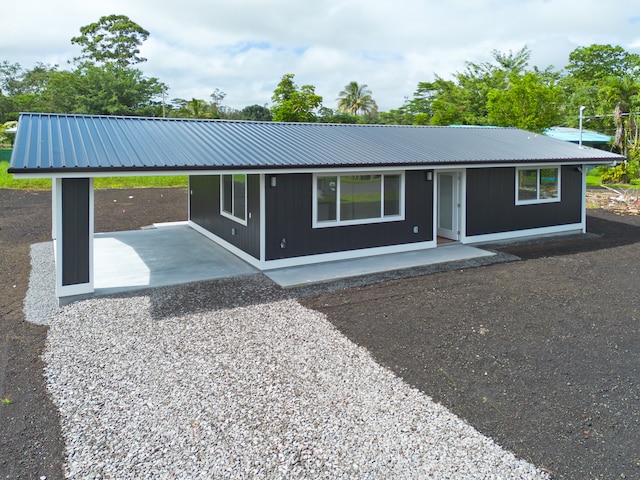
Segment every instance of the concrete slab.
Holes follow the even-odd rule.
[[[96,295],[108,294],[144,288],[165,286],[200,281],[254,274],[259,271],[255,268],[194,230],[185,223],[158,225],[154,228],[131,231],[95,234],[94,245],[94,287]]]
[[[94,295],[103,295],[134,290],[246,275],[258,273],[257,269],[209,239],[192,229],[185,223],[160,224],[148,229],[96,234],[94,241]],[[436,264],[492,256],[496,253],[456,243],[451,243],[434,248],[415,251],[382,255],[270,270],[262,272],[284,289],[391,271]]]
[[[354,259],[320,263],[304,266],[292,267],[270,270],[264,272],[267,276],[284,288],[289,288],[378,273],[441,263],[492,256],[496,253],[456,243],[450,243],[433,248],[407,252],[379,255]]]

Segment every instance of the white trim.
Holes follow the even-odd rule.
[[[460,229],[459,239],[465,238],[466,234],[466,230],[467,218],[466,212],[467,196],[466,198],[467,190],[467,174],[466,170],[460,170],[460,194],[459,192],[461,206],[460,207],[459,229]]]
[[[526,237],[531,237],[556,234],[562,233],[566,234],[573,233],[580,233],[584,232],[584,223],[575,223],[577,224],[557,225],[557,226],[533,228],[534,229],[519,230],[471,236],[462,238],[461,243],[465,244],[497,242]]]
[[[283,259],[271,260],[259,260],[200,226],[192,221],[188,221],[189,226],[199,233],[218,244],[251,265],[260,270],[266,270],[294,266],[307,265],[332,261],[373,256],[384,254],[399,253],[437,247],[437,241],[420,242],[362,249],[352,250],[321,254],[301,256]]]
[[[450,170],[434,172],[434,185],[435,197],[433,206],[434,238],[438,237],[439,211],[439,202],[440,198],[439,185],[439,174],[451,174],[456,176],[454,180],[456,183],[455,188],[457,195],[458,209],[456,213],[456,217],[455,234],[456,238],[450,240],[459,241],[462,239],[466,231],[466,170],[462,169]],[[446,238],[445,235],[440,235]]]
[[[51,234],[51,238],[55,240],[57,233],[57,217],[58,219],[56,208],[57,194],[59,186],[57,179],[52,179],[51,198],[52,202],[51,217],[52,215]]]
[[[272,260],[262,262],[262,270],[269,270],[279,268],[312,264],[374,256],[385,254],[399,253],[438,247],[435,240],[433,241],[412,243],[362,249],[351,250],[329,253],[301,256],[284,259]]]
[[[266,188],[267,176],[264,174],[260,174],[260,214],[259,237],[260,262],[264,262],[266,257]]]
[[[528,166],[516,167],[515,172],[515,205],[530,205],[550,203],[557,203],[561,202],[562,179],[561,178],[562,165],[553,165],[540,166]],[[519,178],[519,172],[524,170],[536,170],[536,192],[537,198],[533,199],[519,200],[519,194],[520,187]],[[557,196],[552,198],[540,198],[541,184],[541,169],[555,168],[557,171]]]
[[[386,223],[400,221],[404,221],[406,216],[405,207],[405,193],[406,175],[404,171],[400,170],[396,170],[381,172],[348,170],[350,171],[340,172],[334,171],[313,173],[312,178],[312,229],[370,224],[377,223]],[[354,175],[354,174],[365,175],[370,173],[381,174],[380,190],[380,216],[378,217],[349,220],[340,220],[340,210],[341,184],[340,177]],[[318,199],[317,182],[318,177],[328,177],[330,176],[336,176],[336,182],[336,220],[318,221],[317,216]],[[400,214],[394,215],[384,216],[384,176],[398,175],[400,178],[399,206]]]
[[[248,204],[248,174],[243,172],[237,172],[233,174],[219,174],[220,190],[220,207],[219,211],[220,215],[236,222],[244,226],[248,226]],[[231,208],[235,211],[235,181],[233,177],[236,175],[244,175],[244,219],[236,216],[232,213],[224,210],[224,183],[223,176],[232,176],[232,190],[231,195],[232,203]]]
[[[581,205],[581,220],[583,227],[582,233],[586,233],[586,189],[587,164],[581,166],[582,182]]]
[[[94,242],[95,230],[94,191],[94,182],[93,178],[89,178],[89,278],[90,292],[94,292]]]
[[[65,297],[90,294],[94,293],[93,285],[86,283],[84,284],[78,284],[63,286],[57,286],[56,291],[56,298],[60,299]]]
[[[52,209],[55,220],[55,231],[53,236],[54,244],[54,256],[56,279],[56,296],[60,298],[62,289],[62,243],[57,241],[57,239],[62,238],[62,179],[56,178],[51,182],[57,185],[51,190],[55,195],[52,205]]]
[[[14,177],[18,179],[45,178],[84,178],[146,176],[190,176],[230,174],[243,172],[247,174],[277,174],[331,172],[358,172],[362,171],[371,172],[427,170],[450,170],[476,168],[509,168],[547,165],[551,166],[556,165],[611,165],[616,160],[608,159],[599,159],[584,158],[578,159],[554,160],[548,163],[543,160],[520,161],[499,163],[484,163],[478,164],[470,163],[432,164],[400,164],[392,166],[379,167],[375,166],[353,167],[312,167],[264,168],[255,168],[251,166],[229,170],[215,167],[205,167],[195,170],[186,169],[182,170],[159,170],[117,171],[53,172],[47,173],[46,168],[42,171],[31,173],[13,173]]]
[[[55,196],[52,203],[52,207],[54,219],[53,221],[55,230],[54,239],[54,257],[56,280],[56,284],[55,289],[57,298],[94,293],[94,185],[93,178],[89,178],[89,223],[88,227],[89,231],[89,282],[80,284],[66,285],[62,285],[62,268],[64,261],[62,251],[62,242],[57,241],[57,239],[62,239],[62,227],[64,219],[62,217],[62,178],[53,179],[56,184],[52,190]]]
[[[188,225],[196,231],[211,240],[223,247],[246,262],[255,267],[261,270],[261,261],[250,255],[246,252],[240,249],[234,245],[226,241],[202,227],[189,219]]]
[[[188,200],[187,209],[188,207],[187,214],[187,219],[190,220],[191,218],[191,195],[192,197],[191,181],[190,177],[188,177],[187,182],[187,194]]]

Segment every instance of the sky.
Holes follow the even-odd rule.
[[[407,0],[112,0],[105,2],[81,0],[9,0],[0,5],[0,62],[18,63],[27,70],[39,62],[69,68],[68,61],[81,53],[79,47],[71,44],[70,39],[79,34],[80,27],[97,21],[102,16],[114,14],[125,15],[151,33],[140,52],[148,61],[137,66],[147,77],[155,77],[169,87],[168,98],[211,100],[210,95],[217,89],[227,94],[222,104],[237,109],[254,104],[270,106],[273,91],[284,74],[292,73],[297,86],[311,84],[323,99],[323,106],[336,109],[339,92],[352,80],[368,86],[381,111],[398,108],[415,92],[419,82],[434,80],[435,75],[448,79],[464,70],[466,61],[477,63],[492,61],[491,51],[516,52],[526,46],[532,51],[530,66],[564,68],[573,49],[594,44],[619,45],[629,52],[640,54],[640,2],[624,0]]]

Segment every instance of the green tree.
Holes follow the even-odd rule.
[[[47,110],[52,112],[90,114],[121,115],[147,115],[151,116],[159,114],[159,103],[153,100],[162,93],[163,85],[154,78],[145,78],[140,70],[115,68],[113,65],[99,66],[84,65],[73,71],[61,71],[52,76],[44,98],[48,106]]]
[[[265,106],[255,104],[244,107],[241,111],[241,117],[243,120],[260,121],[271,121],[273,117],[271,111]]]
[[[569,64],[565,67],[570,77],[579,81],[583,84],[588,85],[601,82],[610,77],[621,77],[627,75],[633,77],[637,77],[640,72],[640,55],[629,53],[619,46],[593,44],[587,47],[578,47],[569,54]]]
[[[344,111],[339,110],[335,111],[333,109],[326,107],[321,107],[319,110],[318,122],[321,123],[346,124],[354,124],[359,123],[359,118],[356,116]]]
[[[579,108],[585,106],[585,124],[588,128],[612,135],[616,137],[615,143],[622,153],[629,146],[634,147],[630,143],[635,136],[635,125],[632,115],[637,95],[634,84],[640,81],[640,56],[628,52],[619,46],[593,44],[587,47],[579,47],[569,54],[569,63],[565,68],[568,73],[562,81],[562,85],[567,95],[564,124],[578,126]]]
[[[633,77],[626,75],[621,77],[610,77],[605,80],[603,86],[600,90],[600,96],[611,112],[611,106],[613,111],[613,119],[615,127],[615,135],[614,144],[623,155],[628,155],[629,147],[638,143],[638,129],[632,113],[634,109],[640,106],[639,96],[640,90],[640,82],[636,81]]]
[[[290,122],[312,122],[316,120],[316,115],[315,111],[322,103],[323,98],[315,93],[315,87],[311,85],[304,85],[299,88],[293,81],[295,74],[285,74],[274,91],[272,97],[273,106],[271,108],[273,115],[273,121]]]
[[[51,78],[57,71],[57,67],[38,63],[30,70],[24,70],[18,63],[12,64],[5,61],[0,64],[0,121],[17,120],[18,112],[27,111],[41,111],[46,110],[43,95],[47,88]]]
[[[72,43],[82,47],[82,55],[73,59],[79,62],[88,62],[99,65],[112,64],[121,68],[126,68],[132,65],[146,61],[146,59],[139,56],[140,52],[139,48],[149,35],[148,31],[124,15],[111,15],[101,17],[99,21],[79,28],[81,35],[71,38]]]
[[[464,70],[455,74],[453,80],[447,80],[437,75],[433,82],[420,82],[411,100],[405,101],[404,110],[411,119],[410,123],[439,125],[464,124],[485,125],[489,123],[487,106],[489,92],[499,90],[506,90],[509,84],[508,80],[510,76],[519,75],[526,70],[531,53],[527,46],[516,52],[503,53],[496,50],[491,52],[494,61],[480,63],[466,62]]]
[[[72,38],[71,42],[82,47],[82,55],[75,58],[76,68],[71,72],[61,72],[51,78],[46,98],[54,111],[59,111],[89,114],[146,115],[157,115],[162,110],[156,98],[167,88],[158,79],[145,77],[141,71],[131,66],[146,60],[139,56],[139,47],[148,37],[148,32],[124,15],[102,16],[98,22],[79,28],[82,35]]]
[[[372,93],[366,84],[359,85],[356,81],[352,81],[339,93],[338,102],[338,109],[351,115],[369,115],[377,112],[377,105],[372,97]]]
[[[512,74],[510,78],[508,89],[494,89],[488,92],[487,110],[489,123],[499,126],[506,126],[515,127],[534,132],[542,132],[547,128],[557,124],[561,118],[559,105],[562,94],[562,90],[554,83],[549,84],[544,81],[544,77],[535,72],[528,72],[523,75]]]

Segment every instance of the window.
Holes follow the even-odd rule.
[[[547,168],[522,168],[516,170],[516,204],[520,205],[527,204],[554,202],[560,202],[560,167],[549,167]]]
[[[372,173],[353,175],[315,175],[314,180],[314,227],[357,224],[400,220],[404,219],[404,175],[400,173]]]
[[[221,175],[221,214],[238,222],[246,225],[246,217],[247,193],[246,184],[247,178],[246,174],[235,174],[231,175]]]

